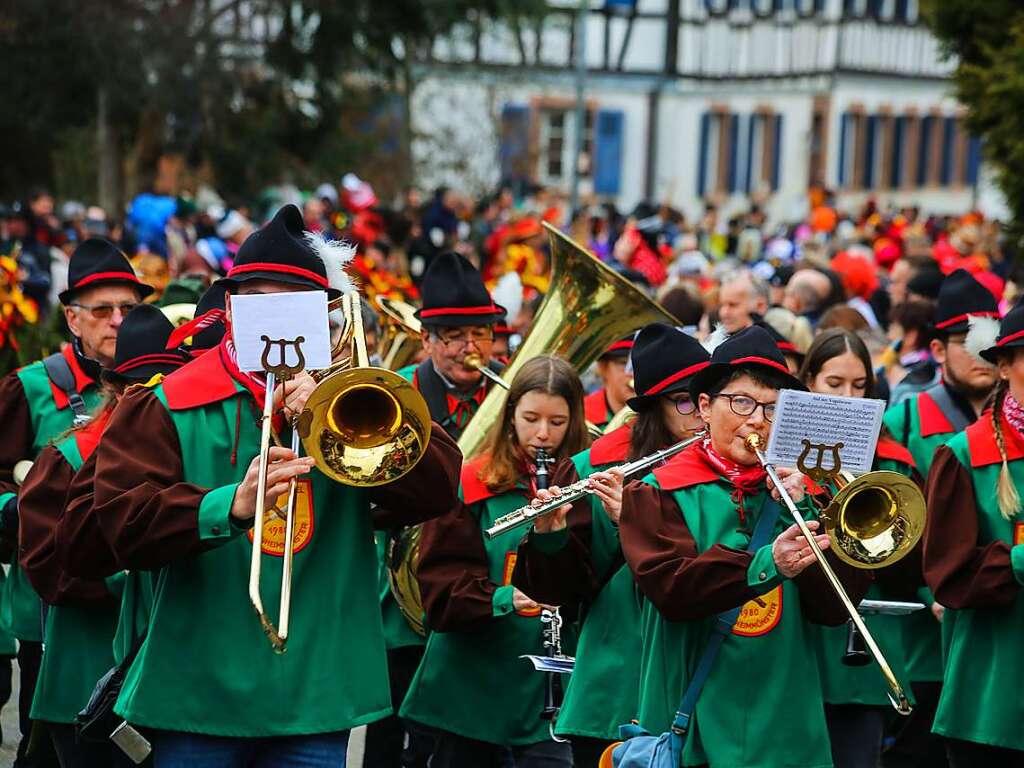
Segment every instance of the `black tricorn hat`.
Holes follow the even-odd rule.
[[[739,367],[748,367],[762,370],[780,378],[784,383],[782,388],[795,389],[805,391],[806,387],[790,373],[783,354],[778,348],[775,341],[765,329],[755,325],[744,329],[731,336],[715,348],[711,356],[711,364],[696,374],[691,381],[690,390],[691,396],[695,401],[700,394],[709,391],[716,383],[729,375]]]
[[[999,327],[999,332],[994,344],[980,352],[982,358],[994,364],[998,359],[1000,352],[1004,351],[1010,351],[1016,348],[1024,347],[1024,303],[1017,303],[1002,320]]]
[[[194,355],[217,346],[227,331],[224,322],[215,322],[193,335],[190,351]],[[194,318],[197,318],[213,310],[225,310],[225,286],[215,284],[208,288],[197,303]]]
[[[453,252],[438,254],[423,277],[421,288],[422,306],[414,315],[425,325],[443,326],[491,325],[504,318],[507,310],[493,302],[478,270],[465,257]]]
[[[157,374],[167,374],[179,367],[189,359],[177,351],[171,351],[164,349],[174,327],[170,321],[158,307],[148,304],[141,304],[133,309],[125,318],[118,331],[113,369],[101,371],[104,382],[124,384],[147,381]]]
[[[622,357],[620,356],[630,357],[635,344],[635,333],[631,333],[619,339],[614,342],[600,355],[599,359],[603,359],[609,357]]]
[[[103,238],[94,237],[84,240],[72,253],[68,267],[68,288],[59,293],[59,299],[63,305],[68,305],[76,293],[80,290],[106,284],[126,284],[138,290],[142,299],[153,293],[154,288],[140,281],[124,253],[113,243]]]
[[[242,244],[227,276],[216,282],[232,290],[245,281],[260,279],[307,287],[314,290],[325,290],[329,300],[339,298],[341,291],[330,287],[324,262],[306,237],[302,215],[296,206],[290,204],[282,207],[266,225],[249,236]]]
[[[766,331],[776,344],[776,346],[783,355],[791,355],[797,358],[798,360],[803,361],[805,354],[798,351],[795,345],[769,323],[761,319],[755,319],[754,324]]]
[[[968,319],[970,315],[999,318],[998,304],[994,295],[965,270],[959,268],[947,276],[940,287],[934,317],[934,326],[936,330],[948,335],[968,332],[969,326]]]
[[[673,327],[662,323],[653,323],[646,326],[637,334],[631,355],[636,396],[627,400],[627,406],[638,412],[657,397],[688,390],[693,376],[710,365],[710,355],[696,339]]]

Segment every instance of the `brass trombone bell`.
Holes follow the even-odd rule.
[[[407,303],[390,298],[379,294],[375,299],[375,306],[383,318],[382,331],[379,347],[382,367],[395,371],[413,361],[421,346],[420,337],[422,324],[415,316],[415,307]]]
[[[873,471],[851,481],[843,472],[835,479],[842,487],[820,517],[837,557],[849,564],[862,569],[878,569],[892,564],[906,556],[914,547],[922,535],[926,517],[924,497],[917,485],[905,475],[891,471]]]

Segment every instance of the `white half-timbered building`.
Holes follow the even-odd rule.
[[[973,206],[999,216],[1004,206],[983,172],[979,142],[965,133],[962,107],[949,95],[952,62],[943,60],[938,42],[920,20],[917,0],[610,0],[590,0],[586,28],[586,109],[582,190],[610,199],[627,211],[639,201],[669,202],[695,218],[712,199],[730,212],[746,210],[752,197],[762,202],[774,221],[791,221],[806,214],[808,185],[821,184],[836,192],[842,205],[855,206],[873,194],[881,203],[918,204],[925,212],[962,212]],[[551,11],[541,22],[509,27],[468,23],[434,45],[428,63],[419,68],[413,103],[414,151],[421,180],[426,184],[447,182],[479,192],[503,178],[569,189],[577,129],[575,110],[577,0],[550,0]]]

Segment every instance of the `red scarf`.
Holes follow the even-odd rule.
[[[240,384],[252,395],[261,414],[265,405],[266,382],[264,376],[241,371],[238,366],[236,350],[229,331],[223,338],[218,349],[224,367],[232,378]],[[275,432],[280,433],[286,424],[282,412],[276,412],[273,417],[272,426]]]
[[[755,496],[765,490],[765,479],[767,474],[761,465],[743,466],[723,456],[712,447],[710,438],[706,438],[694,447],[695,452],[704,459],[707,464],[734,486],[730,497],[736,505],[741,525],[746,525],[746,512],[744,508],[745,497]]]
[[[1004,397],[1002,407],[1002,412],[1007,421],[1017,432],[1019,436],[1024,436],[1024,407],[1007,391]]]

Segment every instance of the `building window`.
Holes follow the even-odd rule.
[[[906,152],[909,116],[898,116],[893,120],[892,135],[892,148],[889,167],[889,188],[899,189],[904,183],[904,169]]]
[[[575,110],[567,108],[545,108],[540,109],[538,116],[538,180],[545,184],[562,185],[570,182],[576,147]],[[593,110],[588,108],[585,112],[585,123],[582,155],[580,159],[580,177],[587,178],[591,173],[593,150]]]
[[[699,197],[725,190],[726,179],[722,171],[725,165],[723,161],[724,151],[727,145],[726,127],[729,115],[724,112],[705,112],[701,117],[699,145],[697,184],[697,191]]]
[[[939,183],[943,186],[949,186],[958,180],[955,172],[956,144],[958,136],[957,121],[955,117],[945,117],[942,122],[942,145],[940,162]]]

